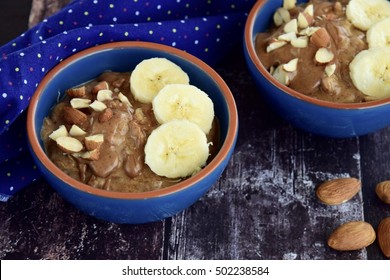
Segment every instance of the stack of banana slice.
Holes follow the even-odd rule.
[[[351,0],[348,4],[346,10],[346,14],[349,21],[356,27],[366,32],[366,37],[369,48],[357,54],[349,66],[351,78],[356,88],[374,100],[390,97],[390,1],[384,0]]]
[[[160,125],[151,134],[148,138],[145,147],[145,162],[155,174],[169,178],[182,178],[190,176],[198,172],[206,163],[209,156],[209,145],[207,135],[211,129],[214,118],[214,106],[212,101],[206,93],[190,83],[188,75],[177,65],[166,58],[154,57],[140,62],[133,71],[130,77],[130,83],[131,91],[135,99],[143,103],[152,103],[153,112]]]

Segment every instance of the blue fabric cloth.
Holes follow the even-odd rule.
[[[97,45],[114,41],[131,41],[136,40],[156,42],[172,46],[186,51],[198,57],[212,66],[224,57],[231,47],[241,43],[247,14],[256,1],[251,0],[110,0],[75,0],[58,12],[0,48],[0,183],[0,200],[5,201],[14,194],[41,176],[28,152],[25,124],[26,110],[29,104],[30,99],[39,83],[46,73],[62,60],[81,50]]]

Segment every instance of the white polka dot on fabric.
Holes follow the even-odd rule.
[[[7,93],[2,93],[2,97],[4,98],[7,98]]]

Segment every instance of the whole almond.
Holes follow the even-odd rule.
[[[379,198],[384,202],[388,204],[390,204],[390,182],[389,180],[378,183],[376,186],[375,191]]]
[[[347,251],[358,250],[366,247],[370,245],[374,242],[376,238],[376,234],[374,228],[369,223],[362,221],[352,221],[344,224],[335,229],[331,234],[328,239],[328,246],[336,250],[343,251]]]
[[[326,47],[330,44],[330,41],[331,39],[329,34],[325,28],[319,28],[317,31],[312,34],[310,40],[313,44],[319,48]]]
[[[326,181],[319,186],[316,191],[316,194],[319,200],[325,204],[330,205],[338,205],[343,203],[349,200],[356,195],[359,191],[361,187],[361,181],[355,178],[338,178],[332,180]]]
[[[63,117],[65,121],[69,124],[75,124],[79,126],[84,122],[87,120],[87,115],[79,110],[71,107],[65,106],[63,109]]]
[[[381,249],[384,255],[388,258],[390,258],[390,217],[387,217],[381,221],[378,227],[378,233],[377,231],[378,237],[378,242]]]

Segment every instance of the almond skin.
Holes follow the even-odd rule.
[[[96,94],[100,91],[98,90],[108,90],[109,88],[109,86],[107,82],[106,81],[102,81],[100,82],[92,88],[92,93]]]
[[[84,122],[87,121],[87,115],[79,110],[71,107],[64,107],[63,110],[63,116],[65,121],[69,124],[75,124],[79,126]]]
[[[63,152],[68,153],[74,153],[79,152],[83,149],[83,145],[82,144],[78,139],[68,136],[61,136],[56,139],[57,145]]]
[[[323,28],[318,29],[315,33],[313,33],[310,39],[310,40],[313,44],[319,48],[329,46],[330,42],[331,39],[329,34],[326,29],[322,27]]]
[[[375,191],[378,196],[384,203],[389,204],[390,204],[390,181],[385,181],[378,183],[376,186]]]
[[[352,221],[344,224],[335,229],[329,237],[328,240],[328,246],[335,250],[342,251],[347,251],[358,250],[366,247],[370,245],[374,242],[376,238],[376,234],[374,228],[369,223],[362,221]]]
[[[316,189],[316,194],[319,200],[323,203],[329,205],[338,205],[343,203],[349,200],[353,197],[359,192],[361,187],[361,181],[355,178],[338,178],[336,179],[330,180],[323,183]]]
[[[113,116],[113,111],[109,108],[104,109],[101,113],[100,113],[98,118],[99,122],[103,123],[104,122],[109,121]]]
[[[390,217],[387,217],[381,221],[378,227],[378,232],[377,230],[378,238],[378,242],[381,249],[384,255],[388,258],[390,258]]]
[[[86,96],[86,88],[87,87],[83,86],[78,88],[73,88],[66,90],[66,93],[69,97],[74,98],[82,98]]]

